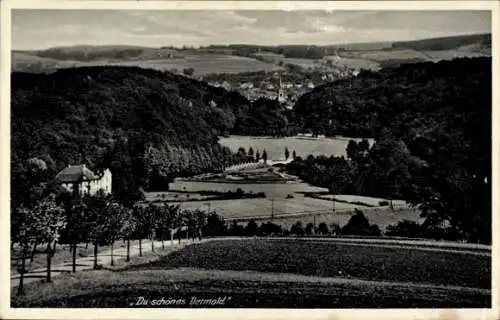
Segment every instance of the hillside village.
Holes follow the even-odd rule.
[[[319,69],[314,72],[310,71],[310,74],[294,73],[287,71],[281,71],[262,73],[256,74],[250,77],[238,77],[234,75],[229,75],[225,77],[222,75],[217,75],[217,80],[213,80],[212,76],[201,76],[197,78],[200,80],[207,80],[209,85],[216,87],[221,87],[228,91],[237,91],[250,101],[255,101],[261,98],[276,100],[285,105],[288,109],[292,109],[298,98],[318,86],[333,81],[344,78],[353,77],[359,74],[359,70],[329,71],[322,71]]]

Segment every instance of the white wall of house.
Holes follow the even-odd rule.
[[[90,180],[82,181],[79,185],[79,191],[80,195],[88,194],[93,195],[97,193],[101,188],[105,194],[110,194],[112,189],[112,175],[109,169],[106,169],[103,173],[102,177],[97,180]],[[63,183],[61,186],[70,192],[73,192],[73,183]]]

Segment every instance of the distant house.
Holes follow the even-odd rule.
[[[254,87],[253,83],[249,82],[242,82],[244,83],[240,83],[239,87],[242,89],[252,89]]]
[[[55,179],[60,182],[65,189],[71,192],[77,192],[81,195],[89,194],[92,195],[97,193],[101,188],[105,194],[111,193],[112,183],[112,175],[109,169],[106,169],[98,174],[96,174],[89,169],[84,165],[69,165],[58,173]]]

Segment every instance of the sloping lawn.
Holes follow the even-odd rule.
[[[367,280],[394,281],[448,285],[489,289],[491,285],[491,257],[455,253],[386,247],[356,246],[326,242],[261,239],[250,239],[235,241],[213,241],[187,247],[150,264],[134,266],[129,270],[170,269],[184,267],[190,267],[215,270],[244,270],[264,272],[289,273],[323,277],[349,277]]]

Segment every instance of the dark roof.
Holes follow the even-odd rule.
[[[57,174],[56,179],[62,182],[77,182],[83,180],[94,180],[99,178],[95,174],[84,165],[72,165],[65,168]]]

